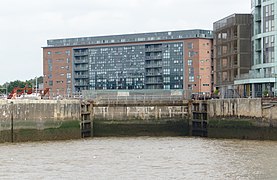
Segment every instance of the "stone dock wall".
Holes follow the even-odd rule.
[[[80,101],[76,100],[64,100],[60,101],[56,100],[0,100],[0,142],[11,141],[11,129],[13,128],[14,132],[13,141],[42,140],[65,139],[78,138],[80,137]],[[13,123],[11,122],[13,118]]]
[[[93,120],[94,128],[94,136],[136,136],[140,135],[159,136],[172,136],[187,135],[189,134],[188,119],[188,104],[179,104],[175,105],[171,104],[159,104],[151,103],[147,105],[131,104],[125,103],[127,104],[118,104],[114,105],[108,104],[94,104],[92,116]]]
[[[191,129],[192,121],[193,104],[198,103],[195,101],[186,101],[166,103],[157,103],[153,102],[140,104],[122,102],[109,104],[93,102],[89,102],[91,108],[81,109],[81,101],[77,100],[0,100],[0,142],[10,142],[13,137],[14,142],[21,141],[53,140],[81,138],[82,127],[91,128],[91,136],[136,136],[140,135],[159,136],[183,136],[190,135]],[[216,99],[214,100],[203,101],[207,106],[208,123],[207,130],[208,137],[234,138],[257,139],[272,139],[277,140],[277,103],[273,100],[251,99]],[[14,134],[11,138],[12,118]]]
[[[209,137],[232,138],[254,139],[269,140],[277,140],[277,102],[273,99],[246,98],[242,99],[220,99],[212,100],[208,101],[208,133]]]

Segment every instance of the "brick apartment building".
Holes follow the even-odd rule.
[[[187,98],[193,93],[210,94],[212,90],[211,81],[212,36],[212,31],[206,30],[182,30],[178,31],[159,32],[105,36],[76,38],[47,40],[47,47],[43,47],[43,64],[44,88],[50,88],[50,97],[60,96],[69,97],[84,90],[113,90],[122,89],[126,90],[151,89],[182,90]]]

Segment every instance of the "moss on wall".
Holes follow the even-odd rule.
[[[254,126],[252,122],[249,121],[251,120],[241,119],[236,119],[238,120],[230,119],[223,119],[219,120],[217,119],[215,120],[209,120],[209,122],[208,127],[215,128],[247,128],[252,127]]]
[[[76,121],[64,121],[60,122],[60,126],[56,128],[47,128],[42,130],[34,129],[35,128],[29,129],[14,129],[14,142],[31,141],[52,140],[59,140],[76,139],[80,138],[80,123],[77,119]],[[11,131],[9,130],[3,130],[5,131],[0,131],[0,142],[11,142]]]
[[[189,132],[188,121],[183,119],[172,120],[166,119],[162,119],[158,120],[116,120],[112,121],[102,120],[94,120],[93,130],[94,136],[184,136],[189,134]]]

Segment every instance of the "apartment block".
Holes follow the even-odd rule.
[[[44,86],[51,89],[51,96],[71,96],[84,90],[126,90],[153,89],[176,90],[182,90],[187,98],[193,93],[210,94],[212,89],[211,82],[211,67],[212,31],[208,30],[182,30],[180,31],[173,31],[106,36],[86,37],[79,38],[57,39],[47,41],[47,46],[43,48],[43,60]]]
[[[215,87],[220,90],[221,97],[228,98],[239,96],[239,89],[234,85],[234,81],[242,77],[242,74],[248,73],[250,69],[251,65],[251,23],[252,21],[251,14],[234,14],[224,18],[214,23],[213,27],[214,37],[214,68],[213,70],[215,75],[214,82]]]
[[[276,49],[277,45],[276,35],[277,33],[275,25],[277,20],[276,15],[277,4],[277,0],[252,0],[252,13],[253,17],[252,40],[252,47],[253,53],[252,64],[250,72],[245,74],[235,81],[235,85],[239,86],[242,96],[247,97],[259,97],[271,95],[272,96],[277,94],[277,78],[276,74],[277,70],[277,60],[276,62],[277,53]]]

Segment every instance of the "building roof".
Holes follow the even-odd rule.
[[[56,39],[48,40],[47,43],[47,47],[55,47],[74,46],[93,45],[104,44],[125,43],[136,42],[140,42],[166,40],[176,40],[180,39],[199,38],[203,38],[212,39],[213,35],[212,31],[210,30],[204,30],[197,29],[193,30],[188,30],[170,31],[160,32],[140,33],[132,34],[114,35],[102,36],[86,37],[72,38],[60,39]]]
[[[217,31],[225,28],[228,27],[240,24],[249,24],[251,23],[251,19],[252,15],[250,14],[233,14],[231,15],[226,17],[213,23],[213,31]]]

